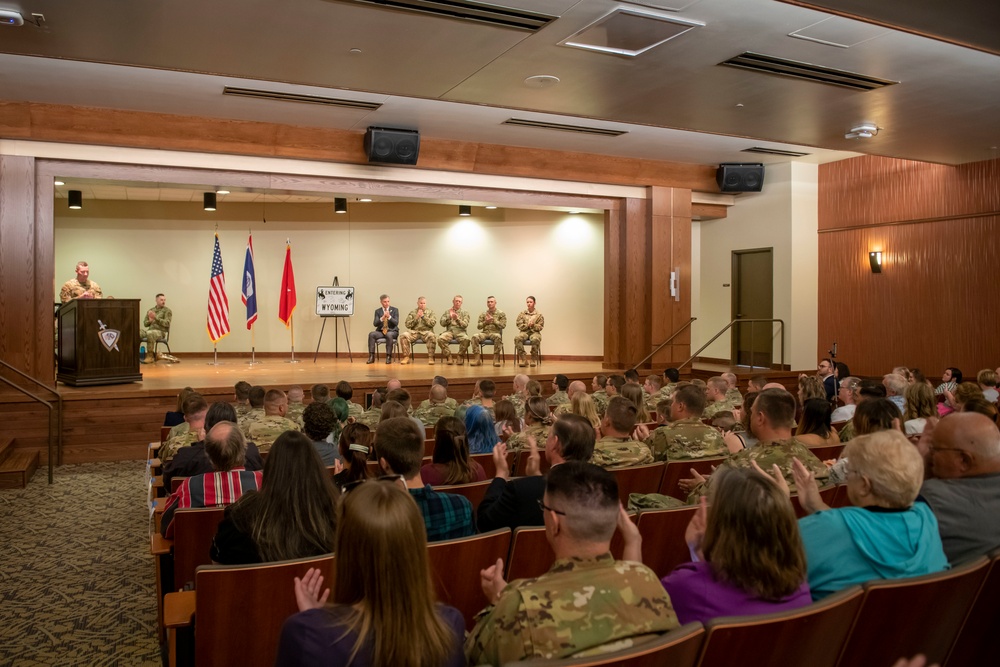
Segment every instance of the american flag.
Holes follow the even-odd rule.
[[[225,289],[225,278],[218,235],[216,233],[209,291],[208,306],[207,328],[210,339],[215,343],[226,335],[230,333],[230,328],[228,320],[229,310],[228,300]]]

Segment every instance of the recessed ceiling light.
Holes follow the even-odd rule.
[[[359,198],[358,201],[361,202],[372,202],[372,199],[370,198]]]
[[[217,189],[216,192],[217,195],[226,195],[230,194],[230,191],[226,189]]]
[[[572,215],[576,215],[580,214],[580,211],[569,211],[569,214]]]
[[[560,83],[560,79],[558,77],[550,75],[537,75],[535,76],[530,76],[524,80],[524,85],[530,88],[542,89],[554,86]]]
[[[54,183],[55,186],[61,186],[65,185],[65,182],[61,180],[55,180]]]
[[[497,206],[486,206],[483,208],[490,210],[494,210],[498,208]]]

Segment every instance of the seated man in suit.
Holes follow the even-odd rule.
[[[190,477],[211,472],[215,469],[206,452],[204,438],[188,446],[182,447],[178,450],[172,460],[165,464],[163,471],[163,484],[166,489],[170,490],[173,477]],[[218,402],[213,404],[208,408],[204,421],[204,429],[207,434],[217,423],[225,421],[236,423],[236,411],[230,403]],[[247,470],[255,471],[263,469],[263,462],[255,443],[247,442],[245,466]]]
[[[538,462],[539,452],[533,437],[529,439],[530,457],[526,477],[512,479],[506,456],[507,446],[503,443],[496,445],[493,451],[493,458],[496,469],[495,477],[480,504],[477,512],[479,532],[488,532],[499,528],[543,525],[543,514],[538,502],[542,497],[545,487],[545,478],[540,475]],[[551,467],[570,461],[588,461],[594,452],[595,432],[587,418],[573,414],[563,414],[552,426],[547,440],[543,443],[545,456]]]
[[[627,548],[627,558],[617,562],[610,552],[610,542],[618,524],[625,530],[636,531],[620,506],[617,482],[612,474],[588,463],[572,461],[551,469],[547,477],[542,506],[546,536],[556,559],[549,571],[538,577],[505,582],[502,559],[481,571],[482,588],[490,606],[477,616],[477,623],[464,644],[469,665],[502,665],[532,658],[563,659],[585,651],[589,653],[629,648],[647,642],[679,625],[674,609],[656,574],[637,560],[642,556]]]
[[[175,493],[171,494],[167,501],[161,523],[162,534],[167,538],[173,538],[173,517],[177,509],[223,506],[233,503],[246,491],[259,489],[262,481],[262,472],[245,470],[246,442],[237,425],[231,422],[219,422],[207,433],[205,439],[205,449],[214,468],[214,472],[187,478]]]
[[[369,357],[366,363],[371,364],[375,362],[376,343],[381,340],[385,340],[386,358],[386,364],[391,363],[391,356],[394,343],[399,334],[399,309],[390,305],[390,297],[386,294],[381,294],[380,299],[381,307],[375,310],[373,321],[374,330],[369,333],[368,342]]]

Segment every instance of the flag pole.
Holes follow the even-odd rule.
[[[251,366],[255,365],[259,363],[255,361],[255,325],[251,324],[251,360],[247,363]]]
[[[291,358],[285,363],[300,363],[300,360],[295,359],[294,354],[294,316],[290,314],[289,319],[289,325],[291,334]]]

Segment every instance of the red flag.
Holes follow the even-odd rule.
[[[292,315],[297,303],[293,268],[292,264],[290,244],[286,244],[286,251],[281,286],[281,290],[279,302],[279,319],[285,323],[286,327],[290,326]]]

